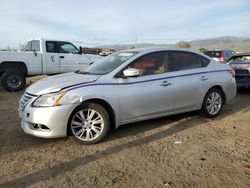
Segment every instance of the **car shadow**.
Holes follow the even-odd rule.
[[[167,116],[164,117],[147,120],[141,121],[134,123],[125,124],[121,126],[114,130],[111,130],[111,132],[103,142],[109,141],[111,140],[120,139],[124,137],[126,137],[130,135],[136,135],[140,133],[150,131],[154,129],[158,129],[158,128],[166,126],[166,128],[170,124],[177,121],[184,120],[189,117],[193,118],[197,118],[197,116],[201,113],[198,111],[193,111],[195,112],[182,113],[182,114]]]

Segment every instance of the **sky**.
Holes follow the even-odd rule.
[[[83,0],[0,0],[0,48],[4,48],[8,46],[13,47],[23,44],[28,40],[34,38],[43,38],[73,41],[77,43],[82,43],[83,46],[95,46],[111,44],[146,43],[174,43],[180,40],[189,40],[209,38],[224,36],[250,37],[250,0],[179,0],[177,1],[165,0]]]

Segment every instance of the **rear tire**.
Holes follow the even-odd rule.
[[[221,111],[223,107],[224,95],[223,97],[222,91],[216,88],[212,88],[214,89],[209,90],[206,95],[204,99],[201,111],[204,116],[211,118],[216,117]]]
[[[94,144],[98,143],[108,134],[110,127],[110,119],[108,114],[104,107],[96,103],[84,103],[76,108],[72,113],[69,119],[68,128],[70,135],[72,135],[74,139],[82,144]]]
[[[24,88],[26,84],[26,79],[24,74],[17,70],[6,70],[1,76],[1,83],[2,87],[9,91],[13,91],[15,92],[20,90]]]

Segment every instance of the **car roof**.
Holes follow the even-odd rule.
[[[183,51],[188,52],[199,53],[196,51],[191,49],[177,48],[170,48],[154,47],[148,47],[146,48],[136,48],[124,50],[121,51],[126,52],[131,52],[146,53],[154,52],[163,51]]]
[[[231,57],[227,59],[227,62],[233,59],[246,56],[250,56],[250,53],[237,53],[239,54],[235,54],[231,56]]]

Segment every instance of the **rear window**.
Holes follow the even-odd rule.
[[[219,58],[221,55],[221,51],[206,51],[203,53],[213,58]]]
[[[58,52],[57,49],[57,42],[55,41],[46,41],[46,51],[49,53],[57,53]]]
[[[38,40],[34,40],[32,41],[28,41],[25,48],[26,51],[40,51],[40,41]]]
[[[31,49],[35,51],[40,51],[40,41],[39,40],[36,40],[32,41],[31,45]]]
[[[201,66],[204,67],[208,66],[208,65],[210,62],[211,61],[207,58],[201,55],[197,55],[201,63]]]
[[[168,58],[170,67],[170,71],[175,71],[192,69],[205,67],[209,64],[210,60],[204,57],[193,53],[181,51],[171,51],[169,52],[168,53]]]

